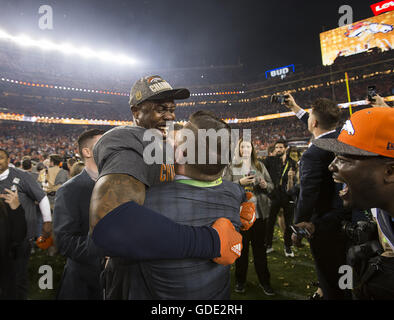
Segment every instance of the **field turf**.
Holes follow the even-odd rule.
[[[262,290],[258,286],[258,282],[253,263],[253,257],[251,251],[249,257],[249,265],[247,281],[245,288],[246,292],[242,294],[235,293],[232,289],[231,298],[235,300],[300,300],[307,299],[317,289],[311,284],[317,281],[312,258],[310,252],[309,245],[305,242],[306,245],[302,248],[293,248],[295,254],[295,258],[286,258],[284,254],[283,239],[281,232],[275,227],[274,241],[273,245],[274,251],[268,255],[268,265],[271,275],[271,284],[275,292],[275,296],[266,296]],[[57,254],[52,257],[40,249],[36,249],[31,257],[29,267],[29,300],[54,300],[58,289],[65,261],[65,258]],[[44,275],[39,273],[39,267],[43,265],[48,265],[52,267],[53,273],[53,289],[41,290],[38,285],[38,280]],[[231,269],[231,280],[233,289],[235,284],[234,273],[235,266],[233,265]]]

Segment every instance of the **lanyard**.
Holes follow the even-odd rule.
[[[190,185],[197,187],[210,187],[217,186],[221,184],[222,184],[222,178],[218,178],[217,180],[213,181],[205,181],[189,179],[180,179],[175,181],[181,183],[185,184]]]
[[[282,185],[282,181],[285,173],[288,167],[289,163],[289,161],[287,161],[284,169],[282,173],[282,175],[280,181],[280,185],[279,183],[280,187]]]

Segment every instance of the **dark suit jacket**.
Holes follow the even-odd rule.
[[[328,167],[333,160],[335,156],[332,152],[325,151],[312,144],[304,153],[300,162],[300,192],[295,215],[295,223],[306,221],[310,221],[315,223],[316,227],[324,227],[324,229],[330,229],[334,227],[338,228],[338,223],[345,219],[343,205],[338,193],[342,189],[342,185],[334,182]],[[321,137],[321,139],[328,138],[337,138],[339,132],[337,131]],[[307,113],[300,119],[304,122],[308,121],[309,114]]]
[[[296,209],[295,218],[296,223],[304,221],[309,221],[314,223],[315,227],[315,232],[310,242],[311,252],[314,258],[320,287],[323,291],[325,299],[348,299],[348,292],[339,288],[338,283],[340,274],[338,272],[340,266],[346,264],[346,249],[347,243],[345,235],[341,230],[341,221],[351,219],[351,210],[344,210],[343,205],[338,193],[342,188],[342,184],[337,184],[333,181],[332,174],[328,168],[335,156],[333,153],[320,149],[313,144],[304,153],[300,162],[300,194]],[[337,138],[339,131],[328,134],[318,139],[331,138]],[[309,115],[308,113],[300,119],[307,123]]]
[[[58,293],[58,299],[100,299],[102,295],[99,283],[101,268],[101,254],[88,235],[89,231],[89,209],[91,196],[95,183],[84,169],[81,173],[68,181],[57,191],[55,200],[53,226],[56,244],[61,254],[68,258],[67,260],[63,275],[61,287]]]

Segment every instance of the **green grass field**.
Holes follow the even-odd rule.
[[[275,231],[273,244],[274,252],[268,254],[268,266],[271,276],[271,285],[276,294],[273,296],[268,296],[258,287],[259,283],[254,268],[252,253],[249,254],[249,266],[246,287],[245,285],[246,292],[242,294],[238,294],[233,291],[231,298],[237,300],[305,300],[316,291],[316,287],[312,287],[312,282],[317,282],[314,266],[308,243],[304,241],[306,245],[302,248],[292,248],[295,254],[295,258],[286,258],[284,252],[283,238],[282,233],[275,227]],[[232,286],[234,289],[235,283],[234,270],[235,268],[233,264],[232,269]]]
[[[266,296],[262,290],[258,286],[258,282],[253,263],[253,257],[251,253],[249,259],[250,261],[246,286],[246,292],[242,294],[238,294],[233,291],[231,298],[235,300],[298,300],[307,299],[317,289],[310,284],[316,281],[316,277],[312,259],[308,245],[302,248],[294,248],[295,258],[286,258],[283,249],[283,238],[281,232],[276,228],[275,230],[273,247],[275,251],[268,255],[268,265],[271,275],[271,284],[276,294],[275,296]],[[29,299],[34,300],[55,300],[56,291],[59,286],[65,260],[62,256],[56,255],[52,257],[48,256],[46,252],[39,249],[31,256],[29,267],[29,276],[30,282]],[[43,265],[48,265],[52,267],[53,273],[53,289],[41,290],[38,285],[39,278],[44,275],[38,273],[39,267]],[[235,283],[234,276],[234,266],[232,266],[232,288]]]

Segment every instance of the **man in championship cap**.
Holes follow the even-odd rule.
[[[335,181],[343,184],[343,189],[339,192],[345,206],[360,209],[366,209],[375,208],[371,210],[378,225],[380,242],[384,250],[383,254],[371,259],[365,273],[365,278],[361,277],[360,297],[364,299],[394,299],[394,197],[394,109],[387,107],[381,108],[370,108],[359,111],[352,115],[350,119],[346,121],[340,134],[337,139],[319,139],[312,142],[319,148],[333,152],[337,155],[329,167]]]
[[[199,258],[212,259],[219,264],[232,264],[240,255],[231,248],[240,243],[242,238],[228,219],[218,218],[212,226],[194,227],[177,224],[164,216],[143,206],[147,188],[164,181],[171,181],[174,176],[173,165],[161,163],[147,164],[143,157],[145,147],[151,142],[143,139],[148,128],[165,136],[168,129],[168,123],[175,120],[175,99],[184,99],[190,96],[189,89],[174,89],[158,75],[140,78],[132,87],[130,97],[130,105],[135,125],[114,128],[105,133],[95,145],[94,157],[100,174],[93,190],[90,209],[90,222],[93,241],[110,256],[123,258],[111,258],[107,272],[110,283],[107,287],[106,296],[111,299],[120,299],[128,296],[124,291],[124,265],[130,264],[124,258],[136,260],[167,259]]]
[[[190,94],[189,90],[185,88],[173,89],[170,84],[159,76],[156,75],[144,77],[135,82],[131,90],[129,102],[135,123],[139,126],[149,129],[158,129],[165,137],[167,133],[168,129],[165,122],[170,122],[175,120],[175,105],[174,100],[181,99],[185,99],[189,98]]]

